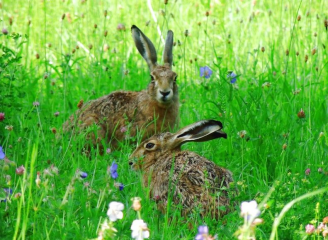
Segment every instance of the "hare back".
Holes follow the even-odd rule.
[[[156,100],[152,100],[147,93],[146,90],[138,92],[128,91],[117,91],[110,94],[88,102],[72,116],[70,118],[63,126],[65,132],[77,126],[78,129],[82,130],[94,124],[98,125],[97,139],[93,132],[87,138],[91,138],[94,144],[98,143],[102,139],[106,139],[106,141],[111,143],[112,148],[117,148],[118,141],[122,141],[126,137],[125,128],[129,130],[130,136],[135,136],[139,130],[143,133],[143,139],[159,131],[163,130],[167,131],[174,127],[177,121],[178,109],[170,109],[157,106]]]
[[[193,152],[187,151],[184,151],[178,152],[173,157],[169,154],[163,156],[163,158],[157,160],[156,164],[147,170],[152,174],[151,178],[150,187],[152,197],[162,202],[160,206],[161,211],[165,211],[165,203],[167,200],[169,194],[173,194],[173,203],[182,205],[184,213],[188,213],[195,207],[200,206],[203,210],[204,214],[209,212],[215,216],[213,217],[218,217],[228,212],[228,210],[217,211],[219,206],[229,206],[230,202],[228,197],[227,188],[229,188],[229,183],[233,181],[231,172],[228,170],[218,166],[207,159]],[[148,175],[147,172],[144,176],[144,183],[148,184]]]

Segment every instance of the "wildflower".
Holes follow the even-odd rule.
[[[282,147],[283,150],[287,150],[286,149],[288,145],[285,143],[284,143]]]
[[[5,118],[5,113],[0,112],[0,122],[4,120]]]
[[[6,197],[2,199],[1,200],[1,201],[6,202],[8,197],[9,197],[9,194],[10,196],[13,192],[14,191],[10,188],[3,188],[3,190],[5,193]]]
[[[126,29],[124,24],[120,23],[117,25],[117,30],[120,31],[125,31]]]
[[[59,116],[60,112],[58,111],[54,113],[54,116],[57,117]]]
[[[318,168],[318,172],[321,173],[323,173],[323,169],[322,168]]]
[[[80,171],[79,173],[81,178],[83,178],[83,179],[87,177],[89,175],[85,172]]]
[[[12,131],[13,130],[13,126],[12,125],[9,125],[5,126],[5,129],[9,131]]]
[[[111,153],[111,149],[109,148],[107,148],[106,151],[107,154],[110,154]]]
[[[241,130],[243,131],[239,131],[237,134],[241,137],[239,138],[244,138],[247,133],[246,130]]]
[[[210,78],[213,72],[212,71],[208,66],[203,66],[205,67],[200,67],[200,77],[204,77],[208,79],[209,78]]]
[[[49,169],[48,168],[43,170],[43,174],[46,176],[51,176],[52,178],[53,175]]]
[[[305,170],[305,174],[308,175],[309,175],[311,171],[310,168],[308,168]]]
[[[301,109],[297,114],[298,118],[305,118],[305,113],[303,109],[301,107]]]
[[[131,199],[133,201],[132,208],[136,211],[140,211],[141,209],[141,202],[140,204],[141,198],[139,197],[135,197]]]
[[[230,83],[234,84],[237,80],[236,76],[237,78],[237,76],[233,71],[229,71],[227,77],[229,80],[230,78]]]
[[[23,165],[17,168],[16,169],[16,174],[19,175],[23,175],[25,171],[25,167]]]
[[[121,183],[114,183],[114,186],[120,190],[121,192],[124,188],[124,185]]]
[[[109,204],[109,208],[107,212],[108,218],[109,216],[110,221],[114,222],[118,219],[122,219],[123,217],[123,213],[124,205],[122,203],[113,201]]]
[[[5,152],[4,154],[3,149],[1,145],[0,147],[0,160],[4,159],[5,157]]]
[[[246,218],[248,220],[253,220],[260,215],[261,212],[260,211],[257,207],[257,203],[254,199],[253,201],[247,202],[245,201],[241,203],[241,216]]]
[[[118,175],[117,170],[118,166],[114,161],[110,167],[109,171],[111,175],[112,178],[114,179],[118,178]]]
[[[145,238],[149,238],[150,234],[148,227],[147,229],[147,224],[141,219],[136,219],[138,220],[134,220],[131,226],[132,234],[132,238],[136,239],[137,240],[143,240]]]
[[[326,224],[328,223],[328,216],[324,218],[323,219],[323,223]]]
[[[101,227],[100,231],[99,231],[97,240],[102,240],[115,237],[116,235],[117,229],[113,227],[113,223],[111,222],[109,222],[109,224],[107,219],[102,223]]]
[[[3,28],[2,31],[3,34],[6,35],[9,33],[7,29],[5,28]]]
[[[108,44],[104,44],[103,48],[103,52],[104,50],[105,52],[109,50],[109,45]]]
[[[266,82],[262,84],[262,88],[267,87],[268,89],[271,85],[271,83],[270,82]]]
[[[315,229],[314,225],[309,224],[305,226],[306,232],[306,233],[310,235],[310,234],[314,233]]]
[[[50,170],[51,168],[51,171],[57,175],[58,175],[59,170],[58,169],[56,166],[52,165],[51,164]]]
[[[213,236],[209,235],[208,227],[206,226],[199,226],[198,228],[198,232],[195,238],[195,240],[213,240],[217,238],[215,237],[211,237]]]
[[[120,129],[121,133],[123,133],[127,132],[127,128],[124,126]]]
[[[22,194],[20,193],[16,193],[14,196],[15,199],[19,199],[20,198]]]
[[[37,177],[35,181],[38,188],[40,188],[41,181],[40,176],[40,172],[38,170],[37,174]]]
[[[37,101],[35,101],[34,103],[33,101],[33,106],[36,107],[37,107],[41,104]]]

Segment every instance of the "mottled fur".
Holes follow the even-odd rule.
[[[191,151],[181,151],[181,145],[186,142],[193,141],[201,142],[221,137],[226,138],[226,134],[221,131],[222,125],[220,122],[212,120],[204,120],[188,126],[174,134],[168,133],[157,134],[141,143],[130,157],[133,168],[142,170],[143,176],[143,184],[150,187],[150,191],[151,197],[159,201],[158,208],[165,212],[169,194],[171,194],[173,202],[176,205],[180,203],[183,207],[183,214],[187,214],[198,207],[202,209],[201,215],[205,215],[209,214],[213,217],[217,218],[229,212],[230,208],[230,202],[227,191],[229,187],[229,183],[233,181],[232,174],[229,170],[218,166],[207,159]],[[225,209],[219,208],[224,205]]]
[[[63,128],[65,132],[70,131],[75,128],[78,132],[85,129],[94,124],[98,127],[96,138],[94,131],[87,134],[87,140],[91,140],[93,145],[97,144],[103,139],[110,144],[112,149],[117,148],[119,142],[124,140],[126,135],[122,128],[129,128],[129,132],[130,136],[136,136],[138,130],[141,134],[143,139],[161,131],[169,131],[178,125],[179,115],[179,104],[178,89],[176,83],[176,73],[171,70],[172,62],[173,32],[169,31],[166,41],[164,55],[167,56],[164,61],[164,65],[158,65],[155,48],[151,42],[136,26],[132,26],[132,35],[139,51],[146,61],[150,70],[151,80],[147,89],[139,92],[125,91],[117,91],[110,94],[88,102],[65,122]]]

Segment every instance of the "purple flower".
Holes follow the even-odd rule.
[[[4,154],[3,149],[1,145],[0,147],[0,158],[1,160],[5,158],[5,152]]]
[[[4,193],[5,191],[6,197],[2,199],[1,198],[1,202],[6,202],[6,201],[10,194],[11,195],[13,192],[14,191],[10,188],[3,188]]]
[[[208,66],[203,66],[205,67],[200,67],[200,77],[204,77],[208,79],[209,78],[210,78],[213,72],[212,71]]]
[[[113,162],[110,168],[110,173],[112,178],[114,179],[118,178],[118,174],[117,171],[118,165],[114,162]]]
[[[6,35],[8,34],[8,30],[5,28],[3,28],[2,31],[3,34]]]
[[[80,172],[80,177],[84,179],[85,178],[89,175],[85,172],[80,171],[82,172]]]
[[[35,101],[34,103],[33,101],[33,106],[36,107],[37,107],[41,104],[37,101]]]
[[[311,171],[310,168],[308,168],[305,170],[305,174],[308,175],[309,175]]]
[[[227,77],[229,80],[230,78],[230,83],[234,84],[237,80],[236,76],[237,77],[238,76],[234,73],[235,72],[229,71]]]
[[[198,228],[198,232],[195,238],[195,240],[206,240],[209,232],[208,229],[208,227],[206,226],[199,226]]]
[[[124,185],[125,184],[116,182],[115,181],[114,186],[120,190],[121,192],[124,188]]]

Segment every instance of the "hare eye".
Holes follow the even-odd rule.
[[[150,74],[151,80],[152,81],[154,81],[155,80],[153,76],[151,75]]]
[[[148,149],[152,149],[155,145],[154,143],[147,143],[145,147]]]
[[[177,78],[177,76],[174,77],[174,82],[176,82]]]

